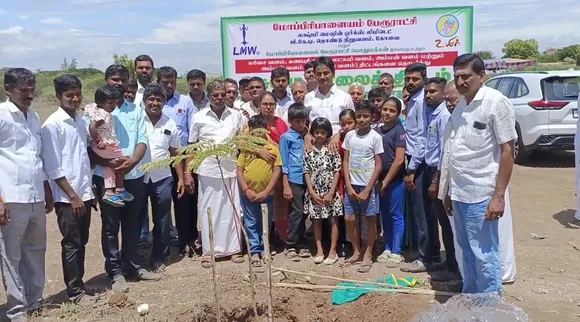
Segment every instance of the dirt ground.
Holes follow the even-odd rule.
[[[580,262],[580,251],[571,245],[580,246],[579,227],[571,224],[575,209],[573,153],[543,153],[536,156],[530,166],[516,166],[510,187],[517,258],[518,275],[515,284],[506,286],[505,298],[525,311],[533,321],[580,321],[580,283],[577,272]],[[60,237],[54,213],[48,215],[47,273],[44,309],[40,315],[33,317],[32,321],[215,321],[211,270],[200,268],[199,262],[186,258],[169,265],[161,281],[132,283],[127,298],[111,299],[108,282],[104,273],[104,264],[100,246],[100,217],[96,212],[93,216],[90,241],[88,245],[85,277],[88,286],[103,292],[102,299],[92,307],[78,307],[66,303],[60,256]],[[330,292],[292,289],[274,288],[275,321],[408,321],[442,299],[427,295],[403,294],[377,294],[364,296],[357,301],[343,306],[332,306]],[[253,319],[247,268],[247,264],[234,264],[229,261],[217,262],[217,280],[224,321],[263,321],[263,318]],[[310,259],[299,263],[287,262],[281,254],[274,257],[274,266],[344,278],[359,280],[374,280],[390,272],[402,276],[400,272],[375,264],[368,275],[357,274],[355,267],[315,266]],[[258,274],[258,310],[261,315],[266,309],[265,274]],[[287,275],[286,283],[319,284],[333,285],[337,282],[314,278],[310,279],[296,275]],[[148,303],[150,309],[148,316],[140,317],[136,309],[141,303]],[[531,233],[547,237],[541,240],[531,238]],[[5,293],[1,293],[0,303],[6,303]],[[2,316],[6,309],[5,305],[0,308]],[[280,282],[281,276],[275,276],[276,281]]]
[[[505,299],[523,309],[533,321],[580,321],[580,284],[578,272],[580,261],[580,247],[580,227],[571,224],[575,212],[574,163],[573,152],[537,154],[528,166],[515,166],[510,189],[518,272],[516,283],[505,286]],[[45,301],[42,313],[32,318],[33,322],[50,321],[176,321],[180,322],[215,321],[214,300],[211,270],[201,268],[198,261],[177,258],[167,269],[161,281],[132,283],[126,297],[111,297],[108,281],[104,272],[104,262],[100,245],[100,215],[93,212],[91,234],[87,251],[85,280],[87,285],[103,294],[101,300],[92,307],[80,307],[66,303],[60,255],[61,236],[56,223],[56,215],[48,214],[48,241],[46,274]],[[330,292],[279,288],[274,288],[274,321],[303,321],[307,322],[346,321],[408,321],[446,298],[429,295],[403,294],[381,294],[366,295],[354,302],[343,306],[332,306]],[[229,261],[219,261],[217,265],[217,282],[223,321],[264,321],[263,317],[253,319],[247,264],[234,264]],[[356,272],[356,267],[316,266],[311,259],[298,263],[286,261],[282,255],[276,255],[273,265],[294,270],[349,279],[371,281],[390,273],[401,277],[405,275],[376,263],[368,274],[363,275]],[[275,276],[275,282],[336,285],[337,282],[288,274],[283,281],[281,276]],[[266,276],[258,272],[258,314],[263,314],[266,309]],[[3,290],[0,294],[0,321],[4,321],[6,297]],[[142,317],[137,313],[137,307],[144,303],[149,304],[149,314]],[[49,113],[37,108],[43,121]],[[546,236],[541,240],[531,238],[531,234]]]

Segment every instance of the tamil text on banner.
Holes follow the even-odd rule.
[[[473,21],[473,7],[451,7],[447,8],[417,9],[386,11],[352,12],[238,17],[222,18],[221,23],[223,75],[238,80],[245,77],[258,76],[264,78],[269,87],[270,72],[277,67],[286,67],[291,73],[291,82],[303,78],[304,65],[319,56],[330,56],[335,63],[336,73],[335,84],[344,89],[355,83],[363,85],[368,89],[377,86],[380,74],[387,72],[395,77],[395,88],[400,92],[404,81],[403,69],[410,63],[421,62],[428,65],[428,76],[439,76],[451,79],[453,61],[458,55],[472,51]]]

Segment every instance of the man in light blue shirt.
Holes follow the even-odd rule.
[[[453,233],[448,216],[447,216],[442,202],[438,197],[439,175],[439,166],[443,153],[443,134],[448,121],[451,115],[445,103],[445,98],[444,91],[447,81],[445,78],[438,77],[428,78],[425,87],[425,108],[424,112],[425,128],[425,158],[426,168],[424,180],[427,183],[423,185],[423,195],[429,196],[425,210],[427,221],[430,251],[431,255],[436,258],[440,253],[440,244],[438,228],[438,221],[441,226],[442,232],[442,237],[446,252],[446,262],[447,270],[431,274],[432,280],[437,281],[459,280],[461,277],[455,255]]]
[[[166,103],[162,110],[164,114],[173,120],[177,125],[181,146],[187,146],[190,129],[193,122],[193,115],[199,110],[190,97],[176,92],[177,71],[173,67],[166,66],[160,68],[157,72],[157,81],[166,91]],[[175,222],[179,244],[179,253],[194,258],[196,249],[195,242],[198,237],[197,224],[197,193],[192,194],[184,193],[179,199],[177,188],[178,177],[173,166],[171,169],[173,177],[172,197],[174,206]],[[199,77],[190,79],[192,82],[201,81],[205,82],[205,75],[203,75],[203,80]],[[142,229],[142,236],[143,238],[144,229]],[[149,217],[144,216],[144,220]]]
[[[405,85],[407,90],[411,96],[408,103],[408,110],[406,122],[406,141],[407,167],[404,181],[407,188],[410,192],[410,198],[412,206],[412,215],[414,219],[415,227],[413,227],[416,233],[418,246],[418,256],[416,260],[411,263],[401,266],[401,271],[416,273],[426,271],[429,264],[441,261],[439,255],[432,254],[430,244],[430,236],[433,232],[429,230],[430,225],[428,223],[429,219],[427,217],[424,192],[429,186],[427,181],[423,181],[426,168],[424,160],[425,156],[425,126],[424,119],[425,101],[424,86],[426,79],[426,65],[421,63],[414,63],[405,68]],[[432,222],[434,219],[436,225],[436,218],[430,218]]]
[[[105,78],[107,85],[115,87],[121,92],[118,108],[112,112],[117,139],[120,147],[125,157],[114,160],[108,160],[100,158],[93,153],[92,149],[88,149],[91,161],[98,165],[94,169],[93,181],[97,189],[97,194],[100,198],[104,192],[104,183],[102,171],[102,166],[110,167],[116,172],[120,172],[125,174],[124,188],[134,196],[134,201],[126,202],[123,207],[117,208],[100,201],[102,225],[102,247],[105,260],[105,268],[112,283],[112,290],[116,292],[125,292],[129,288],[124,276],[129,276],[141,280],[159,280],[160,276],[142,269],[138,252],[138,243],[140,231],[139,216],[145,189],[143,177],[144,173],[140,168],[142,159],[146,151],[148,142],[142,109],[131,103],[124,100],[122,94],[129,82],[129,70],[124,66],[117,63],[108,67],[105,72]],[[121,226],[122,248],[119,252],[119,240],[118,235]]]

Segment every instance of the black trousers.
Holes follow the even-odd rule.
[[[429,207],[425,210],[429,212],[428,218],[430,218],[430,232],[429,236],[432,240],[431,245],[431,255],[440,257],[440,243],[438,227],[440,225],[443,242],[446,252],[446,262],[448,270],[452,272],[458,272],[458,264],[455,257],[454,238],[452,229],[450,224],[450,220],[445,211],[443,203],[440,199],[436,198],[435,199],[429,198]],[[425,178],[428,183],[431,184],[437,171],[436,167],[428,167]]]
[[[184,249],[186,245],[192,245],[198,237],[197,223],[198,213],[198,198],[197,187],[193,195],[185,192],[181,198],[178,198],[177,189],[177,185],[178,179],[174,168],[172,168],[173,181],[172,196],[174,208],[175,222],[179,240],[179,246],[180,250]],[[197,186],[197,180],[194,174],[194,181]]]
[[[89,231],[91,219],[91,211],[92,201],[84,201],[85,213],[81,216],[74,216],[71,205],[72,204],[59,202],[55,203],[55,210],[59,229],[63,237],[61,241],[61,255],[64,279],[66,286],[69,299],[73,299],[83,294],[85,288],[83,280],[84,274],[85,252],[85,248],[89,238]]]
[[[427,178],[427,168],[424,162],[415,170],[415,190],[410,193],[410,199],[413,215],[415,225],[416,239],[418,247],[418,255],[417,259],[427,263],[440,262],[438,233],[436,234],[438,240],[434,241],[434,228],[437,232],[437,218],[435,213],[427,210],[430,204],[430,200],[427,192],[432,179]],[[407,154],[407,163],[409,163],[411,156]],[[437,248],[437,252],[433,251]]]
[[[159,263],[163,263],[170,256],[171,236],[171,205],[173,181],[173,177],[168,177],[154,183],[150,180],[145,186],[145,198],[143,199],[144,207],[147,207],[147,200],[150,199],[151,203],[153,227],[153,247],[151,257],[152,264]]]
[[[305,186],[306,185],[290,183],[290,185],[293,195],[293,199],[291,203],[291,208],[288,223],[288,231],[286,243],[286,248],[288,249],[292,248],[297,249],[303,246],[304,237],[306,228],[305,227],[304,202]]]
[[[138,244],[140,236],[141,226],[140,216],[145,196],[145,184],[142,177],[136,179],[124,180],[124,188],[134,196],[134,201],[125,203],[123,207],[117,208],[102,202],[100,197],[99,202],[101,213],[102,225],[101,238],[102,250],[105,258],[105,268],[108,275],[111,279],[119,275],[135,275],[141,267],[141,263],[138,251]],[[96,185],[98,197],[104,196],[104,181],[102,177],[98,176],[93,176],[93,183]],[[119,230],[121,230],[122,242],[120,252],[119,249]]]

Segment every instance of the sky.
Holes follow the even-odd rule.
[[[146,53],[153,57],[156,66],[171,65],[181,74],[195,68],[201,69],[210,74],[221,74],[220,17],[255,15],[344,11],[357,11],[473,5],[475,14],[474,50],[490,50],[500,57],[503,43],[513,38],[538,40],[541,51],[551,47],[560,47],[580,43],[580,0],[474,0],[470,3],[458,0],[441,0],[433,2],[422,0],[408,0],[388,5],[389,1],[363,0],[326,0],[322,1],[302,0],[271,1],[257,0],[29,0],[25,1],[0,1],[0,67],[24,67],[34,70],[51,70],[60,68],[63,58],[77,58],[78,67],[93,66],[102,70],[112,63],[112,54],[127,54],[130,58]]]

